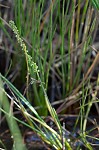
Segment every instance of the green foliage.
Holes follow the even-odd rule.
[[[98,10],[99,10],[99,0],[91,0],[92,4],[94,7],[95,8]]]
[[[24,84],[27,78],[26,85],[26,99],[16,87],[3,76],[0,74],[1,79],[9,86],[10,90],[14,93],[15,99],[14,101],[16,105],[22,112],[28,123],[23,122],[12,116],[12,118],[20,122],[30,128],[34,130],[44,141],[56,149],[59,150],[63,149],[63,144],[65,145],[67,150],[72,150],[71,146],[65,137],[65,141],[62,144],[63,136],[63,130],[62,126],[58,117],[57,111],[53,108],[47,95],[48,90],[49,91],[53,102],[58,96],[59,102],[60,103],[62,98],[66,98],[69,96],[74,96],[74,98],[76,94],[82,93],[80,98],[80,110],[78,120],[80,120],[80,128],[81,132],[80,137],[81,140],[89,150],[92,150],[91,144],[88,142],[86,137],[88,136],[86,129],[88,116],[95,99],[95,97],[91,99],[87,96],[91,93],[91,88],[89,88],[89,80],[96,64],[97,64],[99,54],[97,54],[95,59],[92,63],[91,53],[93,49],[89,46],[93,44],[95,34],[98,26],[96,10],[99,10],[99,4],[98,0],[87,0],[82,2],[82,0],[75,1],[71,0],[65,1],[56,0],[51,1],[39,0],[41,1],[32,0],[28,1],[16,0],[14,3],[14,21],[11,20],[7,26],[12,29],[17,40],[16,42],[13,37],[12,39],[4,24],[2,24],[6,22],[1,18],[0,26],[10,41],[14,48],[17,54],[13,56],[12,60],[14,68],[17,62],[20,64],[20,81],[22,80]],[[47,116],[49,113],[57,129],[57,132],[49,126],[47,124],[42,118],[41,115]],[[74,101],[67,100],[58,108],[59,112],[66,111],[68,107],[75,103],[75,98]],[[1,109],[8,117],[9,113],[6,108]],[[8,96],[12,100],[10,96],[4,90],[2,86],[1,87],[6,96]],[[30,114],[24,106],[25,103],[30,112]],[[38,106],[38,110],[36,111],[33,105]],[[93,11],[92,5],[97,9]],[[9,107],[9,105],[7,99],[7,103]],[[31,91],[28,89],[31,88]],[[85,102],[88,100],[88,103]]]
[[[38,2],[36,1],[30,1],[25,4],[21,1],[17,0],[14,3],[14,13],[15,25],[11,20],[10,24],[16,36],[18,42],[22,49],[21,51],[16,41],[10,38],[11,39],[17,54],[19,53],[20,55],[14,55],[12,60],[13,62],[13,68],[17,62],[20,66],[20,80],[24,84],[27,77],[26,93],[29,101],[40,108],[38,110],[39,114],[46,116],[48,112],[46,107],[43,92],[39,81],[37,76],[34,70],[36,66],[40,73],[40,77],[46,91],[46,92],[50,91],[51,99],[53,101],[58,97],[60,99],[64,98],[68,96],[72,93],[72,90],[76,89],[82,80],[82,67],[85,63],[87,57],[89,57],[89,61],[86,64],[86,68],[83,73],[86,74],[89,67],[91,63],[91,49],[89,52],[89,45],[92,45],[92,36],[93,36],[96,24],[96,16],[93,17],[94,13],[91,5],[89,0],[85,1],[84,7],[82,9],[82,2],[83,1],[79,0],[77,5],[72,1],[68,0],[67,2],[64,0],[62,2],[58,0],[52,3],[43,0]],[[59,81],[59,87],[56,82],[56,81]],[[54,44],[54,39],[56,40],[56,44]],[[26,50],[25,44],[28,48]],[[34,83],[30,81],[33,79]],[[27,63],[27,72],[26,69],[26,65]],[[60,92],[60,96],[56,96],[59,94]],[[3,25],[0,27],[4,28]],[[77,14],[77,17],[74,16]],[[9,36],[9,32],[7,35]],[[23,57],[23,53],[25,54]],[[56,83],[56,85],[52,84]]]

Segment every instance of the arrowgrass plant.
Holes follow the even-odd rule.
[[[92,148],[91,143],[88,142],[86,137],[88,137],[86,129],[88,116],[92,106],[95,101],[96,94],[90,99],[90,91],[92,91],[91,85],[86,88],[88,84],[95,67],[98,62],[99,52],[96,51],[95,59],[91,62],[92,51],[95,50],[90,46],[93,44],[95,36],[98,26],[98,19],[97,19],[99,7],[97,0],[87,0],[82,2],[81,0],[63,1],[58,0],[48,1],[40,0],[38,3],[36,0],[27,2],[26,3],[21,0],[15,0],[14,3],[14,17],[15,23],[11,20],[8,25],[13,31],[17,40],[17,42],[11,38],[10,34],[5,28],[2,19],[0,25],[4,32],[9,38],[9,39],[17,53],[21,53],[21,57],[20,55],[14,55],[12,59],[15,64],[16,62],[16,56],[17,56],[20,63],[21,73],[21,78],[24,83],[26,78],[26,97],[21,94],[17,88],[2,75],[0,75],[2,81],[8,85],[13,94],[15,98],[13,100],[5,90],[1,87],[3,93],[11,99],[21,111],[26,119],[27,123],[21,121],[16,118],[12,115],[12,118],[18,121],[34,130],[45,142],[53,147],[58,150],[65,149],[72,149],[71,143],[68,142],[68,139],[63,137],[63,129],[58,117],[58,112],[68,112],[67,108],[71,107],[72,110],[72,104],[76,104],[73,107],[74,109],[79,107],[79,116],[76,122],[75,127],[80,119],[80,128],[81,132],[79,138],[89,150],[93,149]],[[56,99],[64,99],[69,96],[74,96],[76,95],[80,96],[81,101],[77,105],[76,100],[71,101],[67,100],[62,100],[63,104],[60,105],[56,111],[52,106],[50,102],[52,102]],[[57,128],[57,132],[53,129],[42,119],[41,115],[47,116],[49,112]],[[0,109],[9,117],[9,111],[3,108]],[[37,112],[33,106],[33,102],[35,106],[39,106],[39,110],[38,108]],[[28,112],[24,105],[25,104],[29,108],[30,112]],[[50,100],[47,95],[47,94],[50,89]],[[92,6],[92,5],[98,10],[95,11]],[[32,90],[32,92],[29,91],[29,86]],[[81,147],[79,145],[78,149]]]
[[[17,105],[21,110],[23,113],[29,124],[30,126],[31,124],[32,129],[36,131],[36,132],[44,141],[52,146],[57,149],[62,149],[62,142],[61,144],[62,138],[62,128],[56,112],[54,108],[52,108],[52,107],[47,96],[46,91],[40,78],[38,67],[32,60],[32,58],[28,53],[28,51],[25,44],[21,38],[19,34],[19,32],[13,21],[10,21],[9,24],[13,31],[17,39],[17,40],[21,47],[24,52],[25,56],[26,56],[26,60],[28,69],[28,74],[31,74],[31,70],[35,72],[39,81],[43,91],[46,104],[47,107],[52,117],[54,122],[56,125],[58,129],[59,133],[58,133],[53,129],[49,127],[39,115],[29,102],[29,101],[25,99],[25,98],[6,78],[1,75],[0,75],[3,80],[6,81],[6,82],[9,87],[19,99],[19,103],[17,99],[17,101],[15,101],[15,105],[17,102]],[[34,116],[30,115],[25,108],[21,103],[21,101],[25,103],[26,106],[30,109]],[[69,143],[65,139],[65,146],[70,150],[71,150],[71,147]],[[43,131],[39,127],[34,121],[41,124]]]

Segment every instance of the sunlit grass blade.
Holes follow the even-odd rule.
[[[99,1],[97,0],[91,0],[93,6],[98,10],[99,10]]]

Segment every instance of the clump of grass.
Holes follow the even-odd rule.
[[[86,86],[97,63],[98,63],[99,53],[96,54],[95,60],[91,63],[91,54],[92,50],[90,46],[93,43],[95,34],[94,31],[98,27],[97,16],[98,12],[95,12],[89,0],[84,1],[84,6],[82,7],[83,2],[80,0],[76,3],[76,1],[69,1],[71,0],[61,2],[60,0],[54,1],[51,0],[45,13],[44,9],[46,2],[41,0],[39,2],[33,1],[24,6],[22,1],[15,0],[15,20],[17,27],[13,21],[10,21],[9,24],[15,35],[24,55],[23,64],[26,60],[27,68],[27,89],[29,85],[29,79],[33,79],[33,81],[36,81],[40,84],[37,87],[36,84],[32,84],[34,95],[34,99],[35,105],[42,108],[37,112],[34,108],[29,102],[30,96],[28,91],[27,94],[27,99],[7,80],[4,76],[0,75],[2,79],[9,87],[13,92],[15,96],[16,101],[14,101],[18,108],[21,110],[27,121],[27,124],[21,121],[14,117],[13,118],[34,130],[45,142],[52,146],[56,149],[63,149],[63,144],[68,149],[72,149],[69,143],[65,137],[64,144],[63,141],[63,129],[58,118],[58,115],[55,110],[51,105],[48,98],[47,93],[49,84],[48,82],[51,77],[51,91],[53,101],[56,97],[55,92],[55,89],[53,93],[53,86],[58,77],[59,82],[59,86],[56,83],[57,87],[60,94],[60,99],[65,98],[70,95],[71,96],[79,95],[79,91],[81,94],[80,101],[74,109],[80,106],[80,108],[78,120],[80,120],[80,128],[81,132],[80,135],[81,139],[87,148],[91,150],[92,148],[91,144],[87,141],[86,137],[88,136],[86,129],[88,116],[97,94],[90,100],[87,96],[90,94],[91,88],[86,88]],[[49,111],[54,123],[57,127],[57,132],[49,126],[45,122],[40,115],[47,115],[48,111]],[[57,110],[58,113],[63,111],[67,111],[69,105],[72,109],[71,105],[76,103],[76,100],[72,102],[73,101],[68,100],[63,103]],[[53,46],[55,35],[57,29],[59,33],[57,44]],[[22,104],[25,103],[32,113],[32,116]],[[92,0],[93,5],[98,9],[98,2]],[[22,39],[21,35],[29,40]],[[43,38],[41,38],[41,31],[43,34]],[[8,112],[1,110],[8,115]],[[26,44],[29,45],[27,49]],[[24,67],[22,67],[24,73]],[[58,89],[60,85],[61,89]],[[28,9],[23,9],[26,7]],[[54,15],[56,17],[53,19]],[[57,28],[57,23],[59,27]],[[31,44],[28,42],[30,40]],[[85,102],[88,100],[88,103]]]
[[[46,84],[44,86],[48,92],[49,88],[49,84],[52,88],[51,92],[51,99],[53,102],[55,98],[56,99],[58,92],[55,96],[53,85],[60,93],[59,99],[65,98],[71,94],[74,89],[75,94],[80,90],[81,86],[78,85],[81,83],[82,77],[82,71],[85,77],[87,74],[87,77],[83,80],[87,79],[89,74],[87,72],[91,64],[91,54],[92,50],[89,50],[89,45],[91,45],[93,41],[92,40],[93,32],[95,28],[96,24],[97,15],[94,11],[91,5],[90,1],[85,1],[83,2],[79,0],[77,3],[69,0],[67,2],[63,0],[63,2],[59,1],[60,0],[49,2],[45,2],[44,0],[39,2],[34,1],[24,6],[28,9],[24,9],[22,1],[15,1],[15,21],[18,28],[20,34],[27,39],[28,39],[27,43],[29,50],[29,54],[31,55],[32,59],[39,67],[41,80]],[[33,83],[32,88],[34,93],[33,98],[34,96],[34,102],[36,106],[40,106],[39,113],[42,115],[47,115],[47,111],[46,106],[44,112],[42,108],[45,104],[44,98],[41,87]],[[53,49],[54,38],[57,39],[55,34],[57,29],[58,29],[59,34],[57,43]],[[31,76],[36,79],[35,73],[31,69]],[[59,85],[56,84],[56,86],[53,84],[59,79]],[[30,92],[26,92],[31,100]],[[86,65],[86,70],[81,67]],[[59,29],[56,28],[58,23]],[[27,88],[29,84],[27,80]],[[84,7],[81,6],[84,2]],[[24,73],[24,67],[22,67],[23,71]],[[87,57],[89,58],[86,63]],[[41,31],[42,33],[44,35],[41,35]],[[30,67],[28,65],[27,69]],[[91,73],[93,69],[89,72]],[[22,13],[19,12],[22,10]],[[93,16],[95,16],[94,18],[93,20]],[[60,87],[60,89],[57,88]],[[46,7],[46,12],[45,10]]]
[[[95,37],[95,32],[93,32],[98,25],[97,16],[97,12],[94,11],[90,1],[88,0],[83,2],[80,0],[76,2],[68,0],[67,2],[64,0],[62,2],[58,0],[56,1],[45,1],[45,0],[37,2],[35,1],[26,2],[16,0],[14,3],[14,19],[17,26],[19,32],[22,37],[24,37],[25,44],[27,44],[29,57],[38,65],[40,72],[40,76],[45,88],[47,92],[51,89],[49,93],[51,96],[49,97],[50,101],[54,101],[56,99],[62,99],[72,95],[77,94],[80,89],[82,85],[83,75],[85,76],[84,81],[88,78],[92,71],[93,71],[94,67],[90,67],[92,63],[91,58],[92,48],[88,45],[92,45],[94,39],[91,37]],[[27,74],[27,83],[26,88],[28,100],[36,106],[39,106],[38,112],[42,115],[47,115],[47,109],[45,104],[44,97],[41,86],[38,86],[39,82],[36,75],[34,71],[32,71],[31,67],[28,63],[27,59],[27,55],[21,57],[20,55],[15,55],[12,59],[14,67],[16,60],[17,56],[20,63],[21,74],[20,76],[21,80],[25,82],[26,75]],[[14,46],[14,50],[19,49],[18,45],[12,39],[5,29],[5,32],[11,41],[11,43],[15,43]],[[34,83],[30,85],[30,80],[35,78]],[[92,0],[96,7],[98,2]],[[26,73],[26,69],[25,60],[27,64],[27,73]],[[54,44],[54,40],[58,40],[56,44]],[[5,27],[1,24],[2,30]],[[29,79],[29,69],[31,76]],[[17,53],[21,51],[17,50]],[[64,107],[65,110],[65,104]]]

